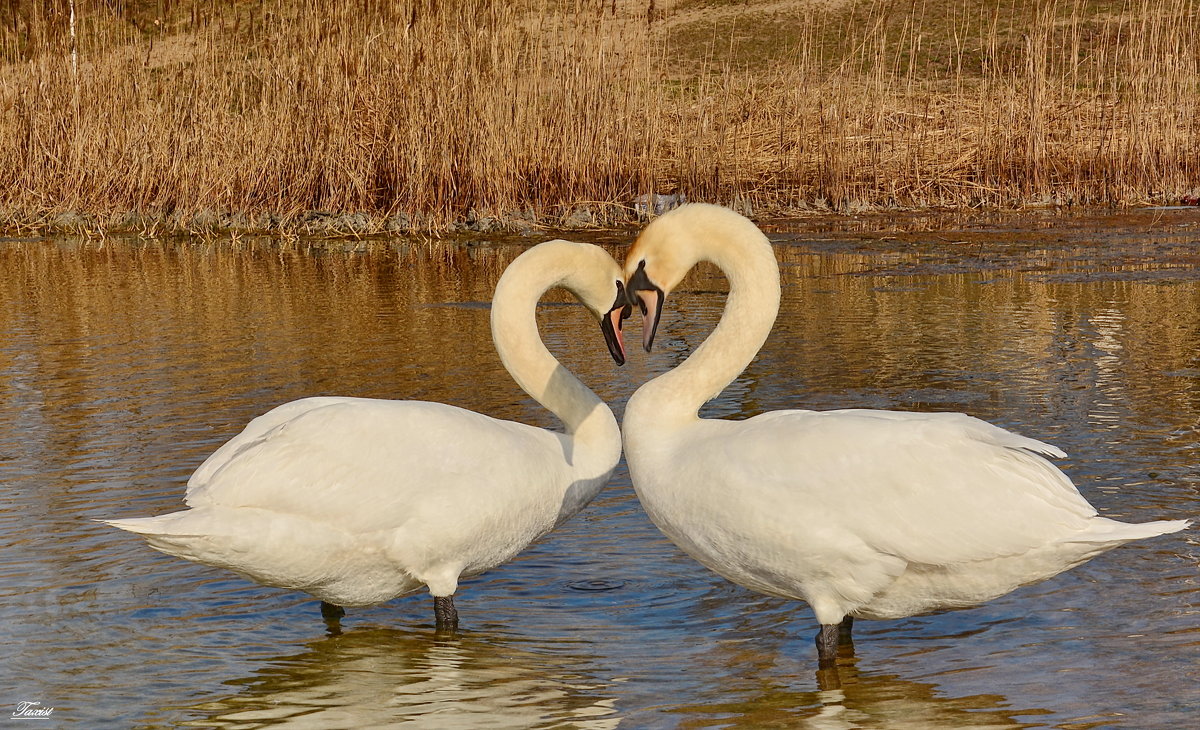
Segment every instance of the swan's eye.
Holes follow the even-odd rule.
[[[629,296],[626,291],[622,281],[617,280],[616,284],[618,291],[617,299],[613,306],[615,308],[623,303],[620,316],[620,321],[622,322],[632,316],[632,306],[629,302]]]
[[[616,280],[617,295],[612,307],[609,311],[610,313],[618,308],[622,309],[619,321],[623,321],[631,316],[631,308],[630,297],[625,288],[624,283],[620,280]]]
[[[642,259],[633,275],[629,277],[628,295],[630,303],[638,306],[644,318],[648,312],[648,307],[644,297],[640,295],[640,291],[657,291],[661,302],[661,289],[651,281],[645,270],[646,260]]]
[[[623,281],[617,279],[616,283],[617,291],[617,299],[613,306],[614,310],[623,303],[627,311],[633,301],[632,291],[627,291]],[[630,315],[625,315],[623,319]]]

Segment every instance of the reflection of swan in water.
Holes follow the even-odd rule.
[[[891,674],[858,673],[849,662],[841,667],[842,686],[838,689],[791,692],[783,688],[765,689],[758,695],[745,701],[723,705],[679,709],[681,714],[699,713],[708,718],[719,710],[728,720],[721,726],[753,728],[780,727],[831,730],[878,728],[889,730],[933,730],[937,728],[971,729],[976,730],[1027,727],[1016,715],[1038,714],[1024,707],[1018,711],[1006,707],[1005,697],[994,693],[958,697],[939,696],[937,685],[907,680]],[[682,728],[711,726],[711,719],[693,724],[685,720],[678,724]]]
[[[285,404],[258,418],[206,460],[189,479],[185,499],[190,509],[160,516],[106,521],[109,525],[142,535],[151,547],[182,558],[229,569],[266,585],[302,591],[321,599],[326,618],[341,616],[341,606],[369,606],[427,587],[434,598],[438,626],[457,625],[453,596],[461,578],[477,575],[507,561],[588,503],[608,480],[620,457],[620,433],[611,409],[557,361],[540,339],[534,310],[548,289],[560,285],[574,293],[598,318],[620,298],[620,269],[607,252],[596,246],[558,240],[543,243],[523,253],[504,271],[494,294],[491,322],[496,348],[505,367],[522,388],[566,424],[563,434],[439,403],[330,397],[309,398]],[[610,316],[601,321],[612,356],[623,363],[623,353]]]
[[[411,722],[441,729],[568,727],[601,730],[618,726],[613,697],[604,685],[579,679],[583,671],[572,671],[572,657],[557,653],[532,653],[501,639],[477,634],[454,638],[388,629],[360,629],[310,643],[304,652],[274,660],[250,677],[226,682],[243,689],[225,698],[203,702],[187,711],[192,719],[184,724],[218,728],[280,725],[304,728],[384,728]]]
[[[1006,696],[993,692],[950,696],[935,680],[915,681],[896,674],[860,670],[857,657],[846,657],[839,663],[841,686],[830,689],[811,689],[810,671],[783,645],[789,632],[763,636],[761,625],[754,629],[760,641],[714,641],[713,650],[690,671],[714,677],[728,677],[712,695],[712,701],[670,708],[669,713],[679,719],[672,727],[697,728],[714,726],[713,718],[721,717],[720,727],[741,728],[799,728],[815,730],[842,730],[873,728],[884,730],[932,730],[943,728],[982,730],[1027,727],[1028,716],[1041,716],[1049,711],[1031,707],[1013,707]]]

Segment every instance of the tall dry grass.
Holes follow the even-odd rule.
[[[194,227],[297,228],[339,213],[339,225],[360,231],[407,227],[438,228],[462,220],[581,224],[623,217],[639,193],[675,192],[770,214],[823,207],[1024,205],[1032,203],[1119,204],[1177,199],[1199,185],[1197,101],[1200,97],[1200,22],[1193,0],[1152,0],[1097,9],[1081,0],[1010,0],[1004,3],[857,2],[842,7],[796,3],[766,38],[755,3],[700,8],[659,2],[648,20],[646,2],[505,2],[501,0],[74,0],[75,22],[69,21],[64,0],[21,0],[0,13],[0,209],[10,222],[63,221]]]

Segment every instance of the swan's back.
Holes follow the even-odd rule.
[[[879,551],[923,563],[965,562],[1025,552],[1068,533],[1079,532],[1096,513],[1061,471],[1035,451],[1056,452],[1040,442],[1025,438],[962,414],[848,410],[824,412],[784,411],[749,420],[726,447],[741,449],[747,462],[762,465],[762,486],[791,493],[790,498],[779,492],[781,503],[793,508],[811,508],[823,523],[840,525]]]
[[[313,398],[289,403],[251,422],[244,431],[212,455],[189,480],[186,502],[190,506],[254,507],[314,518],[354,532],[391,528],[410,521],[435,518],[437,510],[451,510],[467,524],[471,514],[524,513],[552,524],[560,506],[555,498],[572,476],[562,456],[561,435],[440,403],[349,398]]]

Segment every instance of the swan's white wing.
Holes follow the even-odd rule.
[[[226,442],[208,457],[189,478],[184,499],[189,498],[193,491],[209,483],[215,473],[232,460],[244,449],[256,445],[270,432],[278,426],[300,416],[307,412],[327,405],[352,399],[336,397],[310,397],[289,402],[276,407],[266,413],[251,420],[238,435]]]
[[[355,533],[394,528],[412,519],[441,525],[450,519],[464,526],[477,521],[513,519],[535,512],[558,513],[554,496],[564,490],[570,479],[559,434],[437,403],[343,398],[318,398],[289,403],[251,422],[244,431],[212,455],[189,480],[186,502],[192,506],[252,507],[315,518]]]
[[[791,515],[813,527],[865,543],[878,552],[910,562],[934,564],[965,562],[1019,554],[1083,531],[1096,513],[1062,472],[1036,452],[1063,455],[1054,447],[1019,436],[963,414],[849,410],[824,412],[786,411],[770,413],[735,424],[724,440],[725,457],[745,467],[737,480],[748,498],[761,501],[757,508]]]

